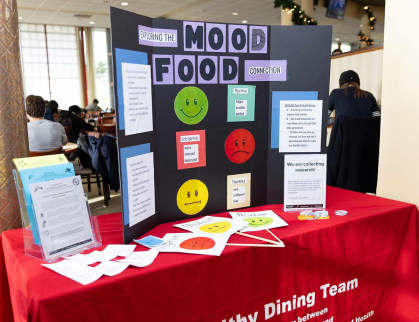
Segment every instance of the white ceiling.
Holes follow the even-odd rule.
[[[104,27],[109,28],[109,7],[113,6],[151,17],[164,17],[172,19],[209,21],[219,22],[240,23],[245,19],[251,24],[280,25],[280,8],[273,9],[273,0],[122,0],[118,1],[110,0],[17,0],[20,22],[79,26],[90,27]],[[348,16],[342,21],[325,17],[326,8],[317,6],[314,15],[320,25],[333,25],[333,39],[338,38],[343,42],[358,42],[357,35],[360,29],[360,20]],[[377,22],[375,31],[370,36],[378,43],[382,43],[384,34],[384,22]],[[75,18],[73,14],[82,14],[91,15],[91,18]],[[129,6],[121,6],[122,1],[128,2]],[[233,11],[239,13],[237,16],[232,16]],[[94,21],[94,26],[88,23]]]

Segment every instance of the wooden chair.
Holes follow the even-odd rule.
[[[97,127],[99,133],[104,134],[110,134],[116,136],[116,124],[112,125],[103,125],[98,124]]]
[[[104,117],[114,117],[115,115],[115,111],[111,111],[113,112],[106,112],[104,115]]]
[[[99,124],[108,125],[116,125],[115,118],[111,117],[103,117],[102,120],[103,121]]]
[[[61,154],[64,152],[62,148],[62,147],[59,148],[47,151],[30,151],[30,157],[44,156],[48,155]]]

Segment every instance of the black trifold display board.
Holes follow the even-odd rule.
[[[283,202],[284,172],[284,153],[280,153],[278,147],[278,97],[283,98],[323,100],[320,153],[325,153],[330,69],[330,55],[332,28],[328,26],[268,26],[199,22],[162,19],[154,19],[111,7],[111,26],[118,143],[124,224],[124,239],[126,244],[162,223],[244,208]],[[152,195],[152,189],[141,186],[134,188],[128,164],[130,158],[153,152],[154,197],[142,200],[141,192],[135,198],[135,190]],[[128,75],[139,72],[143,76],[130,83]],[[143,70],[148,64],[149,72]]]

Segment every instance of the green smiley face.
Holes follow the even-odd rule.
[[[259,227],[268,225],[272,223],[273,221],[273,219],[268,217],[258,217],[254,218],[247,218],[243,220],[249,222],[248,225],[248,226],[253,227]]]
[[[208,100],[205,94],[202,90],[196,87],[190,86],[182,89],[177,95],[175,99],[174,106],[175,112],[177,116],[183,123],[191,125],[199,123],[206,116],[208,109]]]

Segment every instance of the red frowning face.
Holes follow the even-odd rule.
[[[188,250],[204,250],[213,248],[215,246],[215,242],[213,239],[206,237],[194,237],[196,238],[191,238],[184,241],[178,247]]]
[[[225,144],[225,152],[229,160],[233,162],[238,164],[243,163],[250,159],[254,152],[255,148],[255,141],[253,135],[248,131],[244,129],[237,129],[231,133],[227,138]]]

